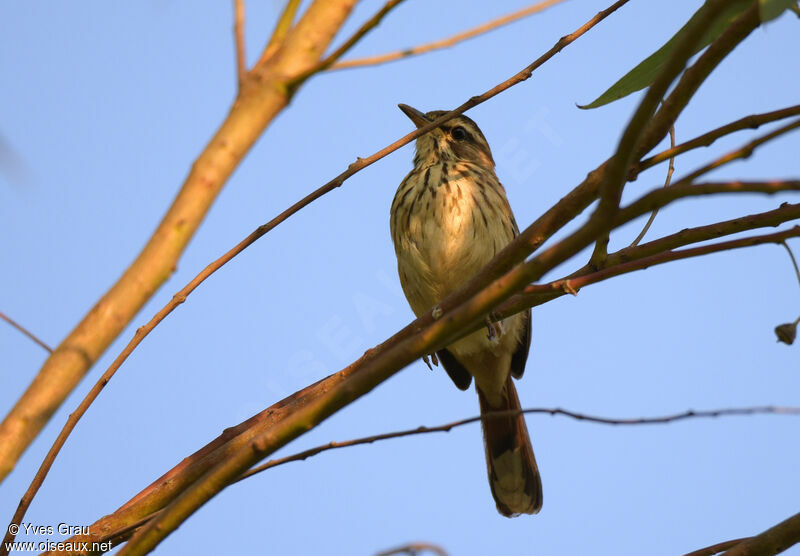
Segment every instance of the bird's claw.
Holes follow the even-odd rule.
[[[433,370],[431,363],[432,362],[434,366],[438,366],[439,362],[435,353],[429,355],[427,354],[422,357],[422,359],[431,371]]]
[[[502,321],[498,320],[495,323],[495,319],[499,317],[494,313],[489,315],[486,319],[487,329],[487,336],[489,340],[493,342],[498,340],[502,335],[504,331]]]

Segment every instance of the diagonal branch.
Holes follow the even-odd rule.
[[[683,556],[713,556],[729,549],[744,541],[750,539],[747,537],[721,542],[686,554]]]
[[[765,124],[800,114],[800,104],[787,108],[766,113],[750,115],[715,129],[693,139],[673,147],[644,160],[634,166],[629,175],[629,180],[635,180],[639,173],[664,161],[694,149],[709,146],[723,136],[745,129],[756,129]]]
[[[758,535],[743,540],[725,552],[725,556],[756,556],[777,554],[800,542],[800,512]]]
[[[698,177],[733,161],[743,159],[750,157],[757,148],[773,139],[792,131],[800,127],[800,118],[793,121],[749,142],[743,146],[722,156],[698,169],[678,181],[682,183],[693,181]]]
[[[482,288],[477,295],[454,307],[464,288],[449,296],[439,304],[441,318],[435,320],[430,311],[379,346],[371,350],[345,370],[350,372],[340,385],[299,406],[287,417],[255,435],[245,449],[237,451],[211,469],[174,499],[158,516],[136,533],[119,554],[127,556],[145,554],[159,544],[161,540],[204,504],[254,464],[312,428],[343,407],[357,399],[416,359],[451,343],[466,334],[470,326],[478,324],[486,314],[528,283],[537,280],[545,273],[591,244],[607,225],[591,220],[562,241]],[[653,192],[619,212],[614,224],[618,225],[682,196],[729,192],[752,191],[773,192],[790,189],[800,190],[800,182],[761,183],[705,184],[689,188],[677,186]]]
[[[14,328],[26,336],[38,345],[50,353],[54,350],[48,345],[31,332],[15,321],[0,311],[0,319],[5,321]]]
[[[293,407],[305,405],[323,393],[338,388],[365,358],[346,369],[306,388],[239,425],[228,429],[218,438],[182,462],[157,480],[117,511],[99,520],[91,526],[89,535],[70,539],[75,541],[102,542],[113,539],[115,545],[126,540],[134,530],[149,520],[152,515],[213,466],[228,459],[233,454],[247,448],[259,432],[268,430],[287,416]],[[628,248],[609,256],[609,261],[615,263],[652,254],[653,249],[669,249],[689,243],[762,226],[773,226],[792,218],[800,218],[800,205],[787,205],[773,211],[690,230],[633,248]],[[525,294],[516,296],[499,310],[503,314],[510,314],[554,299],[570,291],[569,277],[546,285],[528,287]],[[611,277],[612,265],[602,271],[588,278],[580,287]],[[635,267],[628,267],[628,272],[658,263],[654,260]],[[724,246],[714,250],[722,250]]]
[[[480,25],[447,38],[397,51],[379,55],[355,59],[340,61],[330,66],[329,70],[335,70],[378,65],[454,46],[459,43],[494,30],[534,14],[541,12],[554,5],[562,2],[565,0],[545,0],[484,23]]]

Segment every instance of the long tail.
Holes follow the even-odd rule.
[[[530,514],[538,513],[542,505],[542,484],[523,414],[492,417],[490,413],[521,409],[519,399],[512,379],[509,375],[505,388],[505,395],[499,408],[492,406],[478,387],[478,391],[489,481],[492,493],[499,513],[507,517],[513,517],[523,513]]]

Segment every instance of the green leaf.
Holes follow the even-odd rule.
[[[583,109],[590,109],[599,107],[624,97],[648,86],[652,83],[672,54],[676,45],[682,37],[687,27],[691,25],[698,16],[699,9],[682,28],[666,43],[659,49],[625,75],[595,100],[587,105],[578,105]],[[731,2],[715,21],[706,30],[696,47],[695,53],[704,48],[722,33],[733,20],[752,5],[752,0],[731,0]],[[794,2],[783,0],[759,0],[761,6],[770,13],[778,8],[780,4],[781,12]]]
[[[759,0],[759,13],[761,22],[764,23],[778,17],[785,11],[796,5],[797,0]]]

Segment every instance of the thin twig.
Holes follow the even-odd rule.
[[[751,141],[739,148],[726,154],[707,164],[679,180],[679,183],[684,183],[692,181],[698,177],[733,161],[750,157],[757,148],[777,137],[783,135],[800,127],[800,118],[793,121]]]
[[[281,45],[284,39],[291,29],[298,9],[300,4],[300,0],[288,0],[278,20],[271,36],[257,64],[258,66],[262,66],[271,58]]]
[[[756,129],[765,124],[800,114],[800,105],[795,105],[787,108],[766,113],[750,115],[710,131],[700,136],[664,151],[642,161],[634,167],[629,176],[629,180],[634,180],[643,171],[655,165],[696,148],[709,146],[723,136],[746,129]]]
[[[361,26],[357,31],[332,53],[317,64],[302,74],[298,76],[290,83],[290,87],[297,86],[311,76],[327,69],[335,63],[343,55],[348,51],[365,35],[379,24],[387,14],[405,0],[388,0],[383,7]]]
[[[800,281],[800,267],[798,267],[798,263],[791,249],[788,244],[784,241],[785,242],[780,242],[787,251],[794,267],[799,283]]]
[[[332,65],[328,70],[335,70],[376,65],[394,61],[453,46],[459,43],[496,29],[534,14],[541,12],[554,5],[562,2],[565,0],[545,0],[492,20],[470,29],[456,34],[450,37],[406,49],[379,55],[355,59],[340,61]]]
[[[244,33],[245,9],[244,0],[234,0],[234,30],[236,57],[238,84],[240,89],[247,73],[246,66],[246,57]]]
[[[630,245],[630,247],[638,245],[650,228],[656,217],[659,211],[656,209],[651,213],[649,218],[644,227],[639,234]],[[667,174],[664,186],[669,188],[675,167],[674,166],[674,155],[670,157]],[[675,148],[675,130],[674,125],[670,127],[669,135],[670,137],[670,147]]]
[[[539,295],[553,291],[568,291],[575,294],[583,287],[620,275],[662,264],[669,262],[702,256],[723,251],[771,243],[780,243],[789,238],[800,237],[800,225],[787,230],[770,234],[748,237],[691,248],[664,252],[603,268],[598,271],[574,277],[570,277],[554,281],[547,284],[527,286],[523,291],[526,295]]]
[[[28,330],[18,323],[0,311],[0,319],[4,320],[13,327],[33,341],[41,347],[50,353],[54,350],[48,345]]]
[[[731,408],[703,411],[692,410],[658,417],[646,418],[610,418],[590,415],[559,408],[536,408],[502,411],[486,414],[491,418],[501,418],[521,414],[548,414],[552,416],[562,416],[581,421],[607,425],[645,425],[662,424],[694,418],[709,418],[738,415],[771,414],[800,415],[800,407],[766,406]],[[425,426],[338,442],[332,442],[314,447],[292,455],[266,462],[251,469],[239,477],[236,482],[240,481],[271,468],[291,462],[304,460],[325,451],[367,444],[395,438],[433,433],[448,432],[455,428],[479,422],[482,416],[475,416],[432,427]]]
[[[711,546],[696,550],[690,553],[685,554],[684,556],[713,556],[721,552],[728,550],[733,547],[742,542],[750,539],[750,537],[742,538],[721,542]]]

